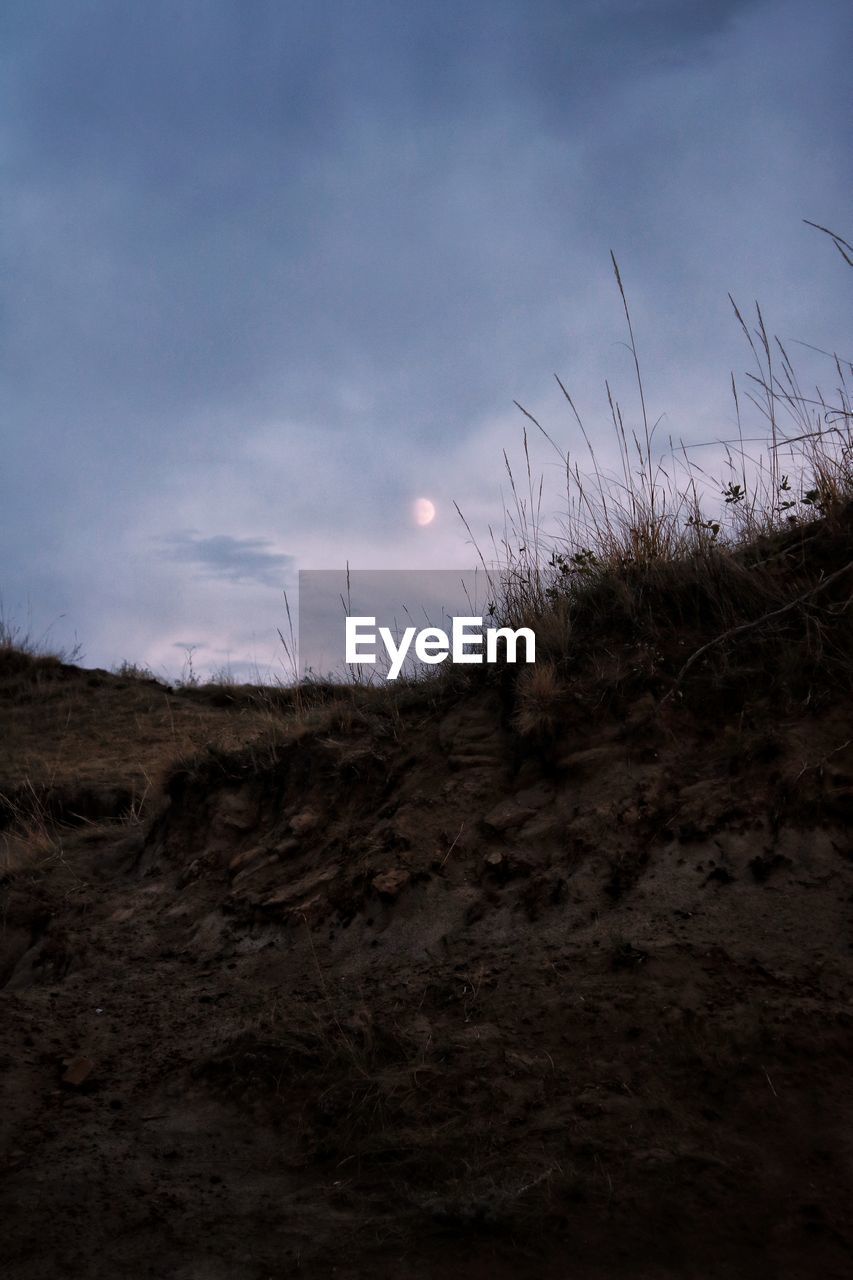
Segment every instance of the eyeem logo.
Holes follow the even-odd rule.
[[[465,664],[535,662],[537,638],[527,626],[514,630],[496,615],[496,604],[506,597],[507,585],[499,571],[492,572],[484,567],[478,569],[304,570],[299,573],[298,616],[298,670],[301,677],[360,682],[417,678],[436,673],[441,662]]]
[[[535,663],[535,634],[530,628],[484,627],[482,616],[457,616],[452,618],[451,635],[441,628],[429,627],[419,630],[412,626],[405,628],[398,643],[390,627],[376,626],[376,616],[348,616],[345,620],[345,659],[348,664],[377,664],[377,640],[382,642],[388,661],[387,680],[398,679],[414,642],[414,654],[418,661],[432,666],[449,659],[456,664],[496,663],[498,659],[498,642],[503,639],[505,646],[505,661],[516,663],[519,642],[524,641],[524,662]],[[482,652],[485,637],[485,658]],[[482,651],[471,652],[472,647]]]

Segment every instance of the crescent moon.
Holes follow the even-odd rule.
[[[428,526],[434,520],[436,513],[435,505],[430,499],[423,497],[418,497],[413,504],[413,513],[416,524],[422,527]]]

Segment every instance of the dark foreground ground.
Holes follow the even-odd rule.
[[[709,714],[640,696],[614,714],[578,706],[548,749],[520,747],[495,690],[444,700],[325,706],[265,738],[239,705],[192,703],[191,716],[220,717],[255,745],[206,751],[153,787],[141,817],[110,818],[139,780],[109,788],[122,754],[94,734],[76,741],[54,819],[8,845],[0,898],[0,1162],[0,1271],[9,1280],[43,1280],[44,1276],[261,1280],[289,1276],[712,1280],[745,1277],[833,1279],[853,1275],[853,974],[851,970],[853,748],[848,701],[826,699],[793,715],[729,715],[710,732]],[[71,674],[39,673],[30,711],[18,685],[9,721],[44,735],[65,716],[63,698],[112,697],[103,718],[134,702],[122,741],[152,744],[190,705],[151,686]],[[21,813],[20,736],[2,766]],[[72,774],[84,764],[90,819],[76,817]]]

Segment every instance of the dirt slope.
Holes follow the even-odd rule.
[[[708,714],[645,694],[618,711],[577,707],[556,739],[532,745],[514,732],[501,690],[473,687],[462,693],[340,700],[295,716],[240,749],[211,748],[157,778],[161,793],[141,820],[64,826],[15,862],[2,883],[0,1199],[5,1277],[167,1276],[237,1280],[294,1275],[429,1277],[845,1277],[851,1270],[851,897],[853,753],[848,700],[826,700],[783,719],[742,713],[709,730]],[[101,787],[127,785],[114,745],[128,729],[101,709],[102,755],[90,742],[85,767]],[[130,687],[138,741],[156,737],[164,691]],[[247,730],[241,706],[201,707],[225,734]],[[103,695],[78,672],[75,698]],[[113,710],[129,692],[112,688]]]

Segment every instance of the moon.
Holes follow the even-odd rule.
[[[434,504],[430,499],[423,497],[418,497],[413,504],[413,513],[416,524],[423,527],[428,526],[434,520],[436,513],[436,509]]]

